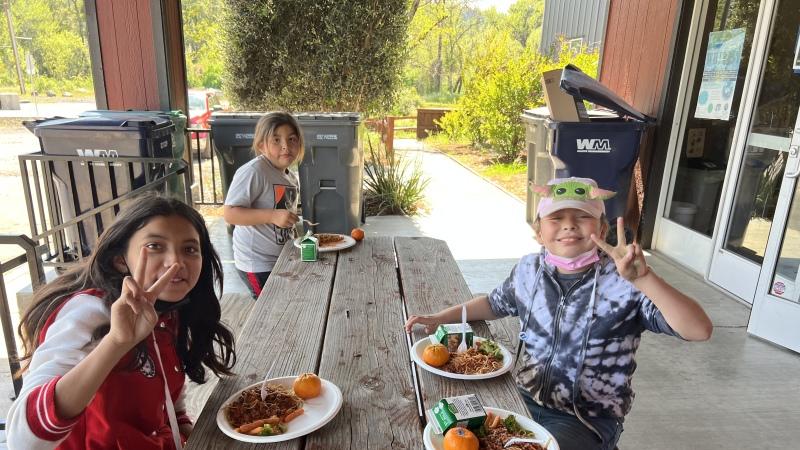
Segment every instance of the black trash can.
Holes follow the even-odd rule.
[[[165,169],[141,164],[123,164],[87,163],[83,159],[95,157],[145,157],[172,158],[172,134],[175,127],[171,120],[161,117],[128,117],[116,118],[97,116],[37,121],[32,130],[39,140],[42,152],[48,155],[72,156],[72,158],[50,162],[61,210],[62,223],[146,184],[150,180],[164,176]],[[68,247],[77,254],[79,249],[87,255],[94,246],[97,237],[114,219],[116,211],[108,211],[92,218],[84,220],[75,228],[67,230]]]
[[[179,160],[184,158],[186,147],[186,137],[185,132],[187,125],[187,117],[181,110],[163,111],[129,110],[122,111],[118,110],[90,110],[79,114],[79,117],[104,117],[120,119],[132,119],[136,120],[142,117],[148,118],[154,116],[168,119],[173,122],[174,127],[172,134],[172,158]],[[167,193],[172,197],[182,200],[186,200],[186,190],[183,177],[174,177],[168,181]]]
[[[526,142],[528,154],[528,184],[545,185],[551,178],[582,177],[595,179],[601,188],[617,192],[616,196],[605,201],[607,218],[613,226],[617,217],[624,215],[632,176],[632,170],[637,160],[643,131],[648,127],[652,119],[634,109],[606,88],[576,69],[569,66],[563,70],[561,88],[581,100],[585,99],[614,111],[594,110],[589,112],[589,121],[579,122],[562,122],[551,120],[546,107],[524,111],[521,117],[526,126]],[[529,186],[527,198],[526,219],[530,224],[535,220],[538,201]]]
[[[299,166],[301,201],[304,218],[321,224],[314,231],[349,234],[351,229],[361,224],[362,198],[363,155],[359,143],[360,116],[356,113],[296,113],[294,115],[302,129],[305,145],[305,158]],[[219,162],[223,191],[225,197],[236,170],[255,156],[252,147],[256,123],[266,113],[256,112],[214,112],[209,122],[213,134],[214,152]]]
[[[257,121],[265,114],[258,112],[213,112],[209,121],[213,142],[213,152],[217,159],[222,183],[223,198],[227,196],[227,192],[236,170],[256,156],[252,149],[252,145]]]

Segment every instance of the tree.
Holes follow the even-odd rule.
[[[18,41],[21,51],[21,58],[24,66],[26,59],[24,55],[31,54],[36,62],[39,80],[49,83],[57,82],[61,84],[68,80],[77,81],[79,85],[91,86],[88,47],[86,33],[86,20],[83,7],[75,0],[17,0],[11,3],[11,10],[17,36],[21,36],[32,39]],[[16,79],[11,51],[5,46],[11,46],[6,28],[0,35],[0,59],[3,63],[3,69],[0,69],[0,83],[5,84]]]
[[[225,63],[224,86],[238,106],[248,109],[274,109],[340,111],[348,110],[370,112],[387,110],[391,107],[400,76],[410,3],[403,1],[367,1],[345,2],[337,0],[298,0],[291,2],[233,0],[229,3],[224,26],[228,36],[224,45]]]
[[[184,43],[187,75],[189,87],[204,88],[221,88],[223,72],[223,52],[222,41],[224,34],[221,19],[224,15],[225,6],[222,0],[184,0],[182,4]]]

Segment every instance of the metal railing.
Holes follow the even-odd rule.
[[[186,128],[186,140],[190,164],[192,168],[192,191],[194,205],[211,205],[218,206],[223,204],[224,200],[219,165],[217,160],[214,156],[213,134],[210,129],[200,128]]]
[[[21,265],[28,263],[31,283],[34,290],[45,282],[44,266],[52,266],[61,270],[78,263],[89,255],[96,240],[124,205],[134,197],[146,191],[155,190],[183,199],[187,204],[192,204],[190,171],[185,161],[166,158],[126,157],[85,157],[30,154],[19,156],[22,184],[32,237],[21,235],[0,235],[0,245],[19,245],[26,253],[0,264],[0,314],[12,377],[19,369],[16,342],[5,285],[4,274]],[[17,396],[21,387],[21,379],[14,379],[14,391]]]

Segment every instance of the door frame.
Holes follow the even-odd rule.
[[[798,179],[797,172],[791,177],[787,177],[785,172],[782,180],[775,212],[766,247],[764,261],[757,286],[747,332],[800,353],[800,328],[792,318],[800,317],[800,301],[789,300],[772,294],[771,284],[778,267],[778,261],[785,236],[787,223],[792,210],[792,203],[796,201],[800,202],[800,197],[795,198]],[[786,169],[788,170],[793,157],[796,163],[800,149],[800,108],[798,108],[793,135],[790,142],[789,158],[787,158]],[[791,295],[796,299],[800,299],[800,292],[796,280]]]
[[[737,184],[747,148],[752,122],[766,67],[766,62],[777,12],[778,0],[762,0],[759,7],[758,18],[754,32],[748,71],[745,77],[742,99],[731,145],[732,149],[729,159],[720,200],[721,210],[718,214],[714,233],[712,237],[713,247],[706,276],[709,281],[722,288],[748,303],[752,304],[755,297],[762,266],[741,256],[724,249],[725,239],[733,212]]]
[[[707,17],[710,0],[697,0],[694,4],[687,42],[694,44],[685,52],[680,78],[677,97],[678,101],[674,113],[667,154],[658,200],[653,236],[653,247],[667,256],[680,262],[688,268],[700,274],[704,274],[710,260],[711,240],[704,236],[678,224],[665,216],[666,206],[671,203],[673,186],[678,164],[678,147],[684,135],[687,118],[686,112],[690,109],[691,99],[688,94],[694,84],[696,69],[700,63],[699,56],[702,45],[702,34]],[[688,246],[674,244],[684,237],[684,233],[691,235],[692,246],[697,252],[694,258],[687,258],[684,252]]]

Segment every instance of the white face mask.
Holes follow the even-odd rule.
[[[599,254],[596,246],[588,251],[574,257],[563,257],[555,255],[549,252],[546,253],[545,260],[548,263],[564,270],[572,271],[580,269],[588,266],[599,260]]]

